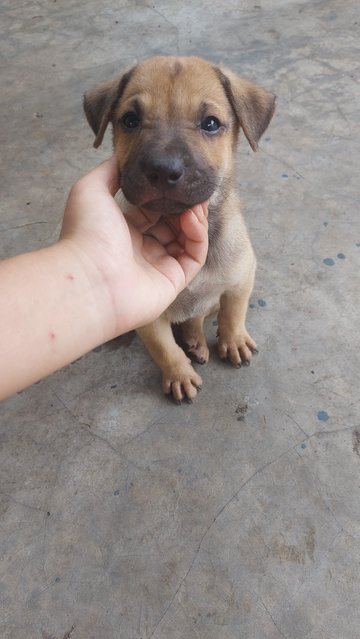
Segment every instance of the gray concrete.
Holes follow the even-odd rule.
[[[0,435],[0,637],[13,639],[356,639],[360,628],[360,550],[359,283],[360,241],[359,202],[359,108],[360,12],[358,0],[275,0],[212,2],[107,0],[103,2],[3,0],[0,12],[2,50],[5,55],[1,86],[2,185],[0,235],[2,257],[42,246],[56,239],[67,190],[79,175],[110,154],[110,135],[100,151],[92,150],[92,134],[82,114],[82,92],[141,58],[156,53],[197,54],[227,65],[278,93],[278,111],[255,156],[244,142],[239,153],[239,178],[249,227],[260,265],[247,323],[261,350],[251,368],[238,371],[216,360],[215,329],[210,319],[207,328],[212,348],[211,362],[201,369],[205,386],[195,405],[175,407],[161,395],[159,372],[135,336],[122,337],[2,404]]]

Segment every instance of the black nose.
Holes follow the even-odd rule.
[[[148,158],[143,162],[143,170],[151,185],[159,189],[168,189],[176,186],[184,175],[184,164],[180,157],[164,157]]]

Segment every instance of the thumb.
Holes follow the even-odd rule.
[[[114,197],[120,187],[120,178],[118,162],[116,157],[113,156],[103,162],[97,167],[91,171],[80,180],[82,187],[97,190],[105,187],[106,191],[110,193]]]

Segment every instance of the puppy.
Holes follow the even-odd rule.
[[[186,354],[176,343],[171,328],[171,323],[181,323],[183,340],[188,355],[202,365],[208,361],[209,353],[203,329],[204,317],[218,309],[218,352],[221,359],[228,359],[234,365],[248,364],[257,346],[244,327],[249,298],[253,288],[256,260],[241,213],[239,200],[234,188],[234,161],[240,128],[253,150],[257,150],[258,142],[271,120],[275,106],[275,97],[264,89],[222,68],[195,57],[153,57],[139,64],[118,78],[105,83],[86,93],[84,99],[84,110],[95,137],[94,147],[101,144],[107,125],[112,123],[114,148],[119,164],[122,192],[128,202],[154,216],[154,223],[159,216],[177,215],[199,202],[209,200],[209,249],[206,264],[191,283],[156,321],[137,331],[152,357],[162,370],[164,393],[171,394],[177,403],[184,399],[192,401],[203,383]]]

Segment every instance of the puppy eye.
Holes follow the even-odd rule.
[[[139,118],[135,112],[128,112],[123,115],[120,121],[127,130],[132,130],[136,128],[140,125],[140,120]]]
[[[221,127],[221,124],[219,120],[214,116],[209,116],[205,118],[204,118],[201,123],[201,129],[208,133],[213,134],[218,132]]]

